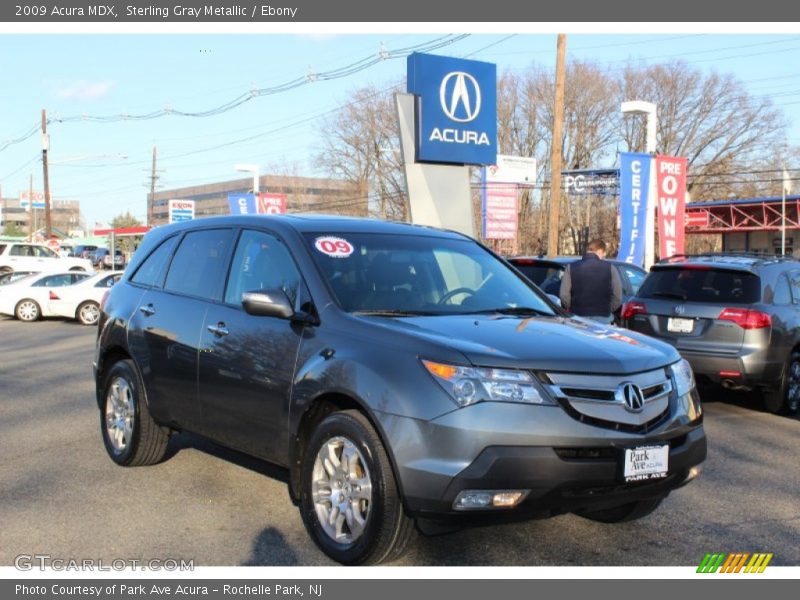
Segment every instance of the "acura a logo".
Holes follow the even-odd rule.
[[[462,123],[473,121],[480,114],[481,104],[481,92],[477,80],[471,75],[465,72],[458,71],[447,74],[443,79],[440,86],[440,102],[443,111],[451,120]]]
[[[636,413],[641,412],[644,407],[644,396],[642,390],[635,383],[627,382],[620,385],[615,395],[618,401],[621,401],[627,411]]]
[[[675,314],[683,315],[686,311],[686,307],[683,305],[678,305],[673,308]]]

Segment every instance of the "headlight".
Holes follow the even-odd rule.
[[[464,407],[483,401],[509,402],[540,405],[550,405],[554,404],[538,388],[532,375],[526,371],[505,369],[467,367],[438,363],[422,359],[423,366],[448,393],[459,407]]]
[[[680,361],[671,366],[675,379],[677,395],[680,397],[690,393],[695,386],[695,382],[693,372],[691,366],[685,359],[681,359]]]

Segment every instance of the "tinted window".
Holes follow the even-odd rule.
[[[622,269],[628,280],[632,289],[632,293],[636,295],[646,276],[645,272],[635,268],[623,266]]]
[[[230,229],[216,229],[191,232],[185,235],[176,252],[172,262],[163,289],[179,293],[211,299],[219,299],[220,284],[227,269],[227,262],[233,234]]]
[[[342,307],[347,311],[416,312],[427,314],[465,314],[511,308],[531,308],[549,315],[552,311],[542,298],[511,270],[505,262],[499,260],[472,241],[419,235],[339,234],[327,236],[320,234],[307,234],[307,239],[314,259]]]
[[[74,282],[73,278],[71,274],[59,274],[45,277],[36,282],[32,287],[58,287],[70,285]]]
[[[564,267],[557,267],[542,265],[531,265],[521,264],[514,262],[514,266],[524,274],[530,280],[537,285],[541,286],[546,281],[555,279],[559,281],[563,272]]]
[[[121,274],[117,274],[110,276],[106,277],[97,282],[94,287],[104,288],[108,287],[112,287],[121,278]]]
[[[777,305],[787,305],[793,303],[788,280],[785,275],[781,275],[778,280],[773,295],[773,303]]]
[[[701,268],[675,268],[653,269],[639,290],[638,296],[642,298],[655,298],[674,299],[684,301],[716,303],[752,303],[760,301],[760,277],[744,271],[726,270],[703,267]]]
[[[224,301],[230,304],[241,304],[242,294],[249,291],[282,289],[288,296],[292,304],[295,302],[300,281],[300,275],[286,247],[276,238],[266,233],[245,230],[240,237],[232,265]]]
[[[36,257],[45,258],[56,258],[58,255],[53,251],[43,246],[36,246],[32,248],[33,252]]]
[[[175,245],[177,238],[171,237],[163,242],[145,259],[131,279],[131,281],[145,285],[152,286],[160,286],[168,264],[169,258]]]

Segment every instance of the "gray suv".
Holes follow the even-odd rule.
[[[418,525],[425,531],[482,518],[516,519],[572,512],[603,522],[632,520],[652,512],[670,492],[696,477],[707,452],[701,410],[690,367],[671,346],[639,335],[571,317],[504,261],[473,240],[455,233],[397,223],[314,216],[240,216],[202,219],[151,230],[126,273],[103,302],[94,363],[102,437],[110,458],[121,466],[151,465],[165,458],[170,434],[185,429],[289,469],[290,490],[312,539],[332,558],[347,564],[377,563],[400,556]]]
[[[711,254],[673,257],[654,265],[638,292],[622,309],[623,323],[631,329],[670,343],[688,360],[700,381],[719,384],[728,389],[746,391],[754,389],[760,391],[766,409],[772,412],[796,411],[800,402],[800,263],[794,259],[763,255],[729,254]]]

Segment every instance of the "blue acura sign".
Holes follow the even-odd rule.
[[[416,134],[417,142],[417,160],[421,162],[433,162],[482,165],[492,165],[496,163],[497,146],[496,99],[496,65],[490,63],[417,53],[408,56],[408,70],[407,91],[417,96]]]

